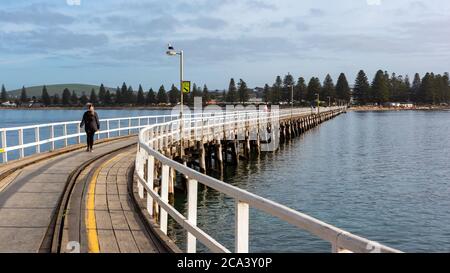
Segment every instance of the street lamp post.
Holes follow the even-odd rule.
[[[169,56],[175,56],[179,55],[180,57],[180,157],[181,159],[184,155],[183,146],[183,112],[184,100],[183,91],[184,71],[184,51],[182,50],[181,49],[178,53],[171,44],[168,44],[168,51],[165,53]]]
[[[291,106],[291,118],[292,120],[293,112],[293,106],[294,102],[293,97],[294,88],[294,84],[289,85],[287,86],[291,88],[291,98],[290,102]],[[287,74],[290,75],[290,73]]]
[[[318,107],[317,112],[319,115],[320,111],[320,94],[318,93],[316,93],[317,99],[317,109]]]
[[[291,106],[291,119],[293,115],[293,107],[294,103],[293,96],[294,89],[294,85],[289,85],[287,86],[291,88],[291,98],[290,102]]]

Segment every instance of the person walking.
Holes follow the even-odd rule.
[[[87,152],[93,152],[94,138],[96,132],[100,130],[100,124],[98,116],[99,115],[95,112],[93,104],[88,103],[90,104],[87,105],[88,109],[84,114],[82,120],[80,124],[80,128],[84,126],[87,138]]]

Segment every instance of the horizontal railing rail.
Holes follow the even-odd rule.
[[[52,151],[58,148],[63,148],[75,144],[80,144],[85,134],[78,125],[81,121],[69,121],[65,122],[60,122],[5,128],[0,128],[0,138],[1,144],[0,149],[1,159],[1,163],[6,163],[11,159],[21,159],[30,155],[47,151]],[[179,114],[169,114],[167,115],[139,116],[135,117],[125,117],[106,119],[100,119],[101,129],[96,135],[97,139],[107,139],[111,137],[123,136],[131,134],[135,134],[141,129],[153,124],[164,123],[179,118]],[[287,116],[293,113],[297,115],[301,113],[306,114],[311,112],[310,108],[295,108],[281,111]],[[215,114],[210,112],[198,113],[185,113],[185,118],[190,119],[201,116],[205,117]],[[17,153],[10,157],[8,153]],[[42,148],[43,145],[47,145],[46,149]],[[256,111],[244,111],[248,113]]]
[[[41,146],[48,144],[46,151],[51,151],[56,149],[56,143],[61,142],[58,148],[62,148],[75,144],[80,144],[85,134],[79,126],[80,121],[69,121],[65,122],[60,122],[44,124],[30,125],[20,127],[0,128],[0,137],[1,145],[0,152],[3,164],[11,160],[7,154],[13,152],[18,152],[14,159],[20,159],[33,154],[40,153],[44,151]],[[101,129],[96,135],[97,139],[102,139],[133,134],[137,134],[139,130],[152,124],[162,123],[179,118],[179,115],[155,115],[151,116],[123,117],[120,118],[100,119]],[[25,150],[35,147],[26,154]],[[190,114],[187,116],[195,116],[198,114]]]
[[[251,207],[278,218],[312,234],[330,243],[332,252],[338,253],[345,252],[382,252],[395,253],[400,251],[350,233],[290,208],[201,173],[165,156],[163,150],[183,139],[219,139],[227,135],[227,131],[235,133],[243,129],[251,129],[260,130],[261,124],[292,115],[296,117],[311,114],[311,109],[288,109],[277,112],[265,111],[226,113],[220,113],[216,115],[195,117],[188,120],[172,120],[165,123],[151,125],[142,130],[139,134],[139,144],[136,157],[136,172],[139,196],[147,199],[147,211],[151,217],[155,216],[154,209],[155,204],[159,212],[159,225],[162,232],[167,234],[168,214],[187,232],[187,252],[196,252],[197,240],[207,247],[210,251],[227,253],[231,251],[197,226],[197,205],[198,183],[213,189],[235,200],[235,252],[249,252],[249,208]],[[176,171],[187,178],[187,215],[185,216],[168,203],[169,180],[173,178],[171,172]],[[335,107],[333,108],[321,108],[322,112],[339,112],[346,109]],[[155,178],[160,180],[160,193],[154,189]],[[180,122],[186,125],[180,133]],[[155,177],[155,169],[161,178]]]

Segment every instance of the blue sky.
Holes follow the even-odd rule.
[[[360,68],[365,70],[371,76],[380,68],[403,75],[429,71],[442,73],[450,70],[450,2],[446,0],[301,0],[280,0],[276,1],[256,0],[174,0],[170,1],[134,0],[80,0],[80,5],[72,5],[78,0],[0,0],[0,81],[9,89],[42,84],[77,83],[104,84],[113,88],[124,81],[135,86],[142,83],[145,89],[178,83],[178,59],[165,56],[166,45],[169,41],[177,48],[184,49],[186,56],[186,79],[218,89],[226,88],[231,77],[245,79],[249,86],[261,86],[265,83],[272,84],[276,76],[291,73],[296,77],[303,76],[308,79],[312,76],[319,76],[322,80],[328,72],[336,79],[340,72],[345,72],[351,82]]]

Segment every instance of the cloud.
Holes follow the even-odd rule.
[[[325,13],[322,9],[315,8],[311,8],[309,12],[310,15],[314,17],[322,17],[326,14]]]
[[[187,20],[182,23],[185,24],[200,28],[206,30],[219,30],[227,26],[228,24],[227,22],[221,19],[210,17],[203,16],[191,20]]]
[[[62,51],[77,51],[85,49],[90,49],[106,45],[108,41],[107,35],[101,34],[94,34],[78,33],[59,27],[52,27],[52,28],[36,30],[24,33],[0,33],[0,40],[3,41],[1,45],[2,49],[10,53],[15,53],[19,54],[28,53],[44,53],[53,54]]]
[[[274,11],[278,9],[277,8],[274,4],[265,2],[260,0],[250,0],[246,2],[246,5],[250,8],[255,9],[270,10]]]
[[[23,24],[32,24],[40,26],[44,26],[67,25],[72,23],[76,20],[72,17],[61,13],[48,10],[45,6],[31,5],[19,10],[8,11],[4,10],[0,10],[0,22],[4,23]]]

